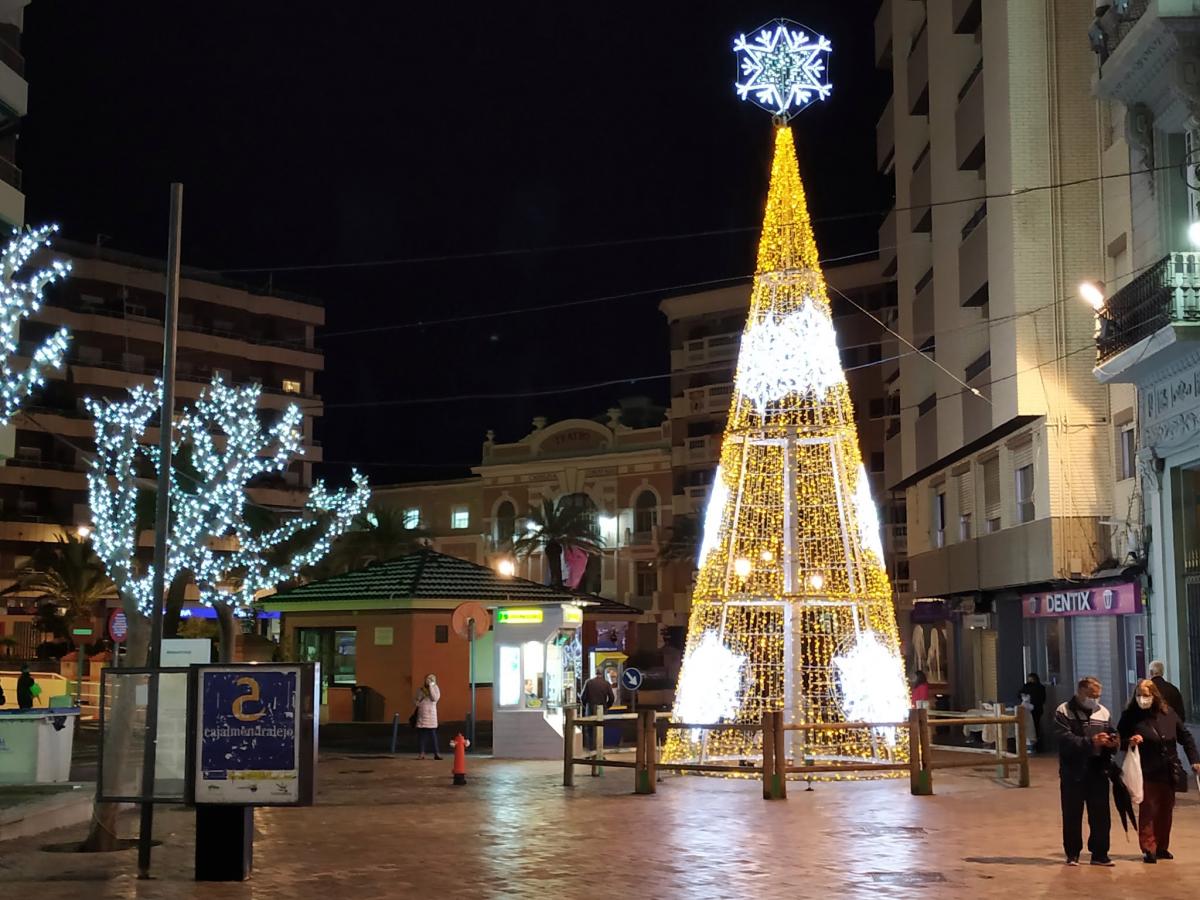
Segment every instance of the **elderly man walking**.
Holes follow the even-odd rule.
[[[1169,707],[1175,712],[1181,723],[1187,721],[1182,696],[1177,686],[1171,683],[1165,679],[1165,667],[1163,661],[1155,660],[1148,665],[1148,674],[1151,680],[1157,688]]]
[[[1108,770],[1119,740],[1108,710],[1099,701],[1103,687],[1097,678],[1088,676],[1079,681],[1075,695],[1056,709],[1054,720],[1060,759],[1060,784],[1063,843],[1067,865],[1077,866],[1083,846],[1082,829],[1083,812],[1086,807],[1089,829],[1088,847],[1092,865],[1113,866],[1109,857],[1110,835],[1110,789]]]

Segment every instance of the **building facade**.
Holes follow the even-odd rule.
[[[9,231],[24,226],[25,198],[22,187],[22,173],[17,163],[16,150],[22,119],[28,110],[28,84],[25,78],[25,62],[21,50],[24,10],[30,0],[0,0],[0,226]]]
[[[1130,400],[1090,378],[1093,317],[1076,296],[1079,283],[1106,271],[1102,219],[1115,200],[1102,190],[1101,167],[1112,151],[1112,129],[1090,92],[1095,63],[1078,30],[1095,9],[1088,0],[927,0],[884,0],[875,19],[877,64],[890,74],[894,92],[878,124],[878,165],[894,178],[896,203],[880,231],[881,257],[896,264],[900,331],[908,345],[887,381],[902,426],[886,439],[887,486],[905,493],[909,562],[921,632],[909,641],[910,666],[929,668],[934,649],[943,691],[957,707],[993,701],[1013,702],[1026,671],[1038,671],[1053,698],[1064,699],[1083,673],[1101,677],[1111,703],[1125,703],[1146,633],[1140,606],[1114,602],[1137,586],[1115,558],[1111,525],[1119,500],[1114,449]],[[1071,611],[1061,594],[1077,594]]]
[[[1123,397],[1116,457],[1118,473],[1128,486],[1115,509],[1121,552],[1147,566],[1146,656],[1165,660],[1168,679],[1180,685],[1191,722],[1200,716],[1200,406],[1200,225],[1200,157],[1200,87],[1194,75],[1200,62],[1200,8],[1183,0],[1115,2],[1080,21],[1077,31],[1087,28],[1096,55],[1092,62],[1095,92],[1104,109],[1112,143],[1105,155],[1104,268],[1094,275],[1103,288],[1097,315],[1095,376]]]
[[[25,565],[34,547],[66,529],[86,528],[90,522],[85,473],[94,444],[92,422],[84,407],[84,398],[118,398],[136,384],[148,385],[161,374],[164,298],[163,264],[158,261],[58,240],[52,254],[71,261],[72,276],[48,290],[45,305],[22,324],[21,346],[34,346],[47,334],[65,325],[71,332],[67,366],[47,376],[47,380],[2,434],[0,477],[0,575],[9,579]],[[280,478],[260,483],[250,490],[252,502],[275,508],[302,507],[312,479],[312,464],[321,460],[321,448],[313,438],[313,425],[322,410],[314,379],[323,366],[323,355],[314,342],[316,330],[325,320],[320,303],[298,297],[253,293],[207,272],[185,269],[182,276],[177,351],[177,397],[180,405],[192,400],[218,373],[232,384],[259,383],[263,389],[260,407],[266,415],[277,414],[293,402],[304,409],[304,452]]]

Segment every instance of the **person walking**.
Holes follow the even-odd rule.
[[[584,685],[580,698],[585,716],[594,716],[599,709],[607,709],[615,703],[615,693],[611,684],[607,679],[604,669],[601,667],[596,669],[594,677],[588,680]],[[595,750],[595,728],[589,726],[583,728],[585,750]]]
[[[435,760],[441,760],[437,734],[438,723],[437,704],[440,699],[440,689],[433,674],[428,674],[416,698],[416,727],[418,731],[418,759],[425,759],[425,748],[429,745]]]
[[[1153,660],[1148,667],[1148,673],[1149,677],[1166,703],[1176,714],[1181,722],[1186,722],[1187,718],[1181,693],[1177,687],[1165,679],[1165,664],[1159,660]]]
[[[1035,672],[1029,672],[1025,684],[1019,689],[1019,696],[1022,701],[1028,700],[1030,711],[1030,715],[1033,721],[1035,737],[1035,746],[1038,751],[1043,750],[1042,727],[1042,718],[1047,696],[1045,686],[1041,683],[1039,675]]]
[[[34,706],[35,690],[36,682],[30,672],[28,665],[23,663],[17,683],[17,700],[18,708],[22,710],[30,709]]]
[[[1139,843],[1145,863],[1155,864],[1159,859],[1174,859],[1168,848],[1177,788],[1180,779],[1186,789],[1187,776],[1178,758],[1178,744],[1182,746],[1195,773],[1200,774],[1200,757],[1193,737],[1151,679],[1141,679],[1128,706],[1122,715],[1118,726],[1123,748],[1138,747],[1143,779],[1143,798],[1139,811]]]
[[[1089,676],[1078,681],[1076,694],[1057,708],[1054,719],[1054,730],[1058,741],[1063,844],[1068,866],[1077,866],[1083,846],[1082,829],[1083,813],[1086,806],[1089,829],[1088,845],[1092,865],[1113,866],[1109,857],[1110,835],[1110,789],[1108,771],[1119,740],[1108,710],[1099,701],[1103,687],[1098,679]]]
[[[922,703],[927,709],[930,696],[930,689],[927,677],[924,671],[920,670],[916,670],[913,675],[912,679],[911,698],[911,706],[918,709]]]

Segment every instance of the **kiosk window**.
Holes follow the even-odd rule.
[[[531,641],[523,644],[523,689],[526,707],[541,707],[545,695],[544,658],[544,644],[537,641]]]
[[[514,646],[499,646],[499,705],[503,707],[519,706],[521,702],[521,652],[519,648]]]

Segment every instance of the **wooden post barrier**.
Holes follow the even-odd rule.
[[[924,707],[917,711],[918,715],[918,724],[919,744],[921,760],[920,778],[921,786],[921,795],[933,795],[932,765],[932,744],[928,712]]]
[[[776,770],[774,762],[774,750],[775,746],[773,738],[774,724],[773,713],[765,710],[762,715],[762,793],[765,800],[775,799],[774,783]]]
[[[912,795],[917,796],[928,792],[923,790],[924,784],[921,768],[920,733],[920,720],[918,708],[913,707],[909,712],[909,724],[908,728],[909,736],[909,751],[910,791]]]
[[[787,759],[785,745],[784,715],[782,711],[774,711],[773,716],[773,732],[776,799],[787,799]]]
[[[594,757],[599,760],[604,760],[604,707],[601,703],[596,709],[595,718],[599,720],[598,724],[593,726]],[[591,777],[597,777],[601,776],[603,770],[601,766],[593,765],[591,768]]]
[[[574,752],[576,725],[575,726],[576,709],[568,706],[565,710],[564,735],[563,786],[568,787],[574,787]]]
[[[656,743],[655,714],[653,710],[643,710],[638,712],[637,727],[637,739],[635,771],[635,794],[656,794]]]
[[[1019,714],[1016,728],[1017,740],[1018,767],[1019,777],[1018,783],[1019,787],[1026,788],[1030,786],[1029,758],[1028,754],[1026,721],[1024,715]]]

